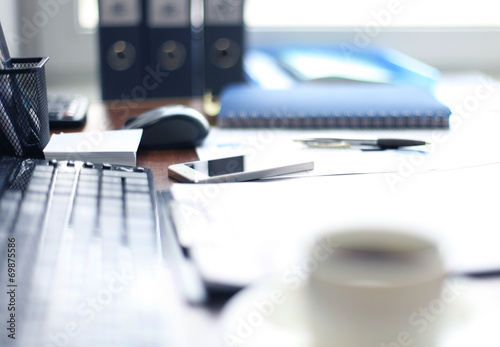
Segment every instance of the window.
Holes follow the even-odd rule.
[[[438,28],[469,28],[473,27],[492,28],[500,28],[500,17],[498,13],[498,3],[493,0],[460,1],[452,0],[359,0],[342,1],[326,0],[246,0],[246,22],[251,27],[290,27],[294,26],[313,27],[363,27],[372,23],[391,28],[397,27]]]
[[[497,2],[492,0],[457,1],[453,0],[359,0],[343,1],[321,0],[245,0],[245,21],[250,28],[274,27],[361,27],[376,23],[383,27],[394,28],[484,28],[500,28],[500,17],[497,10]],[[87,29],[95,28],[98,21],[98,9],[97,0],[78,0],[78,16],[80,27]]]
[[[98,0],[78,0],[77,15],[78,20],[78,24],[80,28],[86,31],[93,31],[96,29],[98,22]]]
[[[266,42],[327,41],[340,41],[359,44],[371,44],[393,48],[442,70],[480,70],[493,75],[500,75],[500,44],[500,17],[495,0],[473,0],[466,1],[446,0],[253,0],[222,0],[227,1],[245,1],[245,20],[248,27],[248,44]],[[51,19],[50,23],[32,43],[35,47],[29,54],[45,54],[51,56],[52,70],[73,71],[97,71],[97,59],[89,59],[97,56],[96,45],[97,35],[95,29],[98,22],[98,0],[72,0],[60,6],[60,14]],[[40,7],[20,0],[20,18],[33,18]],[[60,25],[74,25],[74,13],[78,14],[79,27],[85,29],[78,32],[60,31]],[[199,7],[203,0],[191,0],[194,7]],[[67,50],[68,45],[73,45],[75,49]],[[59,40],[52,40],[56,35]]]

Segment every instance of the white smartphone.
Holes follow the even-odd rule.
[[[174,179],[181,182],[196,183],[208,183],[237,182],[246,181],[310,170],[314,169],[314,162],[308,162],[296,163],[274,167],[260,168],[256,165],[252,165],[252,161],[248,160],[248,156],[238,156],[202,161],[191,162],[171,165],[168,168],[168,175]]]

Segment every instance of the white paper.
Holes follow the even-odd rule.
[[[136,154],[142,135],[142,129],[134,129],[132,130],[118,130],[99,132],[91,132],[61,133],[52,135],[50,140],[44,151],[46,159],[69,160],[74,160],[96,162],[105,162],[113,164],[136,166]]]
[[[500,220],[497,216],[498,205],[494,204],[500,194],[500,163],[470,168],[417,174],[405,180],[398,180],[390,174],[354,175],[304,178],[274,181],[208,185],[174,184],[172,190],[175,200],[175,222],[182,243],[190,248],[201,270],[207,277],[224,282],[230,280],[239,283],[251,282],[264,275],[290,265],[301,254],[307,251],[307,241],[320,233],[341,231],[345,226],[389,226],[424,236],[433,240],[440,246],[448,268],[450,272],[484,271],[500,268],[500,253],[497,248],[500,243]]]
[[[202,146],[197,148],[198,157],[202,160],[245,154],[262,163],[266,163],[271,168],[276,161],[301,162],[314,161],[315,169],[307,173],[296,174],[293,176],[312,176],[388,172],[401,172],[409,175],[417,172],[473,166],[500,161],[500,153],[497,149],[496,136],[491,130],[500,128],[477,126],[470,124],[467,130],[472,135],[464,135],[462,129],[442,130],[400,130],[396,131],[370,130],[292,130],[270,129],[226,129],[214,128]],[[398,138],[428,141],[430,145],[395,150],[373,151],[363,151],[356,149],[309,148],[293,139],[307,137],[368,138]]]

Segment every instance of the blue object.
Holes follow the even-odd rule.
[[[400,52],[386,48],[378,47],[359,49],[353,49],[343,44],[317,45],[312,44],[308,45],[289,45],[261,46],[249,48],[246,53],[245,60],[245,69],[248,79],[258,86],[269,88],[278,88],[289,87],[298,83],[315,81],[328,82],[362,82],[417,86],[432,90],[440,76],[439,71],[432,67]]]
[[[310,84],[306,83],[287,89],[265,89],[246,84],[233,85],[226,88],[220,96],[221,110],[217,119],[217,124],[222,127],[274,127],[297,128],[448,128],[449,124],[450,109],[438,101],[430,91],[422,87],[381,84],[336,84],[324,83]]]

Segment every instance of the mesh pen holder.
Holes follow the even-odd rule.
[[[43,150],[49,141],[50,135],[48,112],[46,80],[44,67],[49,57],[40,58],[12,58],[6,68],[0,70],[0,155],[33,158],[44,158]]]

